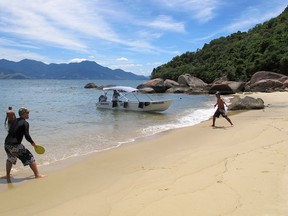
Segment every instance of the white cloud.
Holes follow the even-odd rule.
[[[38,47],[29,43],[19,41],[15,41],[5,38],[0,38],[0,45],[3,46],[8,47],[12,47],[24,49],[38,49]]]
[[[7,2],[0,2],[0,12],[1,16],[0,31],[7,33],[24,37],[28,39],[40,42],[44,42],[56,47],[61,47],[66,49],[75,50],[82,52],[88,51],[88,44],[90,40],[96,40],[98,37],[99,45],[104,43],[100,41],[105,41],[109,43],[113,43],[130,47],[150,49],[154,49],[148,42],[133,40],[135,39],[124,39],[129,38],[129,34],[123,35],[116,33],[114,24],[115,20],[111,21],[111,16],[106,17],[106,13],[111,14],[111,11],[116,11],[112,8],[109,8],[109,4],[98,8],[99,1],[95,1],[91,2],[87,1],[73,0],[69,1],[69,3],[65,0],[44,1],[38,0],[24,2],[20,2],[16,0],[11,0]],[[118,18],[117,23],[122,22]]]
[[[128,61],[128,58],[122,57],[115,59],[118,61]]]
[[[118,65],[117,67],[125,69],[130,68],[141,67],[144,65],[140,64],[121,64],[123,65]]]
[[[83,61],[87,61],[87,59],[83,58],[76,58],[69,60],[68,63],[79,63]]]
[[[284,7],[278,7],[270,8],[265,11],[261,8],[255,7],[250,7],[245,11],[244,11],[240,18],[236,20],[225,29],[227,31],[231,32],[242,31],[246,31],[258,24],[262,23],[268,20],[277,16],[282,12],[283,8]]]
[[[43,4],[37,4],[37,2],[22,2],[22,4],[14,0],[10,0],[4,4],[0,3],[1,13],[2,17],[1,30],[3,32],[21,36],[27,39],[45,42],[56,46],[60,46],[64,47],[68,49],[78,50],[82,50],[86,48],[84,44],[67,32],[61,28],[61,22],[56,24],[56,16],[52,16],[51,11],[55,12],[60,9],[55,6],[55,8],[51,8],[49,7],[45,8],[45,4],[43,2],[39,2]]]
[[[49,59],[45,56],[43,56],[37,53],[33,52],[19,50],[15,49],[7,48],[0,46],[0,55],[2,59],[3,57],[8,60],[15,61],[20,61],[24,59],[29,59],[38,60],[44,62],[49,62]]]
[[[175,22],[172,17],[167,16],[163,15],[160,15],[150,22],[149,21],[146,25],[154,28],[171,31],[178,32],[185,32],[185,27],[183,22]]]
[[[157,0],[159,3],[159,5],[163,5],[173,10],[179,10],[187,13],[191,13],[191,16],[201,22],[206,22],[210,20],[214,17],[214,11],[219,5],[221,1],[222,0],[200,0],[202,1],[196,0]]]
[[[109,64],[109,66],[108,67],[112,69],[121,69],[128,72],[133,71],[133,73],[136,71],[142,70],[141,69],[143,66],[143,64],[136,64],[130,63],[128,64]],[[139,74],[139,72],[136,73]]]

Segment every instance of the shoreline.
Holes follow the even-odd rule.
[[[143,140],[137,140],[136,143],[123,145],[117,148],[89,155],[76,160],[71,164],[48,171],[48,177],[14,184],[14,187],[0,192],[1,205],[0,210],[1,215],[23,215],[23,211],[28,215],[96,215],[126,215],[163,215],[167,216],[184,215],[267,215],[284,215],[288,213],[288,190],[287,186],[288,174],[287,166],[288,162],[287,119],[288,111],[287,92],[281,93],[254,93],[249,95],[255,98],[259,97],[263,99],[266,105],[271,104],[263,110],[251,110],[230,115],[235,127],[230,127],[224,118],[217,119],[215,128],[211,127],[211,120],[192,126],[163,132]],[[23,178],[18,175],[14,177],[19,181]],[[24,198],[28,192],[30,199]],[[17,209],[12,208],[17,202]],[[44,172],[43,166],[39,171]]]

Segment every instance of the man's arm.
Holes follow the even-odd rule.
[[[4,125],[6,125],[7,119],[7,114],[6,112],[5,122],[4,120]]]
[[[26,140],[31,143],[32,146],[34,144],[35,146],[35,144],[29,133],[29,126],[28,122],[25,122],[25,131],[24,135]]]

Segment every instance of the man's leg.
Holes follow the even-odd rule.
[[[216,118],[217,117],[213,116],[213,122],[212,127],[216,126],[215,125]]]
[[[10,179],[11,175],[10,177],[11,170],[13,165],[10,161],[6,160],[6,176],[8,184],[10,182],[12,181]]]
[[[232,125],[233,125],[233,124],[230,119],[231,118],[228,118],[227,116],[225,117],[228,122]]]
[[[35,178],[41,178],[46,176],[44,175],[39,174],[39,173],[36,162],[34,161],[35,162],[31,162],[33,163],[29,165],[35,176]]]

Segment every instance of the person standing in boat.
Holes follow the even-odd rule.
[[[119,92],[116,90],[113,91],[112,101],[116,101],[117,103],[118,100],[119,95],[120,96]]]
[[[117,107],[118,105],[118,101],[119,101],[118,97],[120,96],[119,92],[116,90],[113,91],[112,102],[112,107]]]

